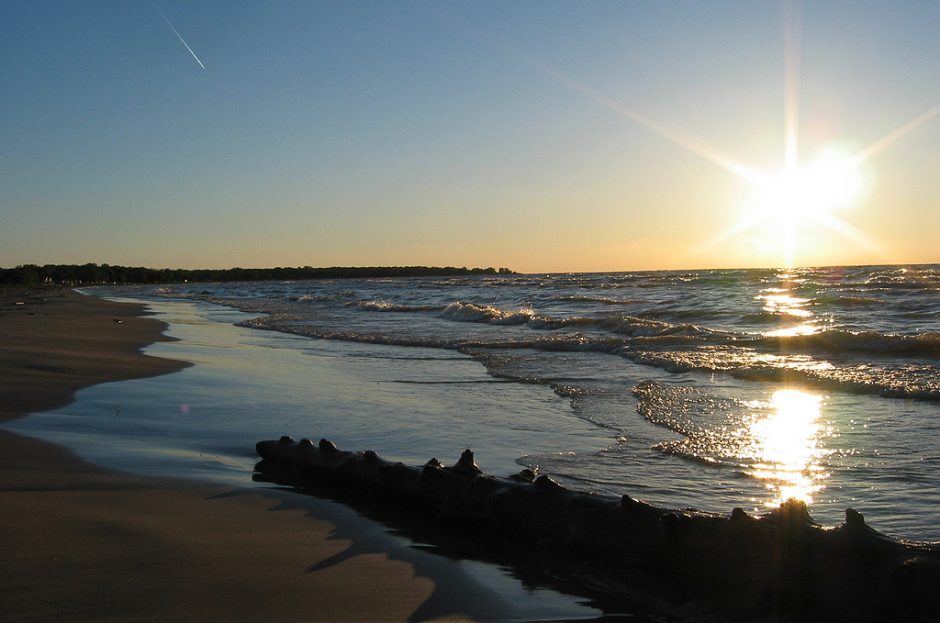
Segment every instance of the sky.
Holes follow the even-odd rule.
[[[940,262],[940,1],[795,1],[389,2],[142,0],[0,0],[0,266],[87,262],[181,268],[400,265],[506,266],[522,272],[546,272]]]

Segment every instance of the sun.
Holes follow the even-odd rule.
[[[783,123],[783,165],[778,171],[763,171],[726,153],[705,139],[671,122],[648,115],[554,68],[532,59],[527,61],[534,69],[679,147],[719,167],[742,181],[743,208],[741,216],[727,228],[691,247],[691,254],[700,254],[732,240],[746,245],[757,265],[781,251],[782,267],[795,268],[798,253],[809,251],[801,260],[828,258],[836,240],[831,234],[852,243],[872,256],[888,259],[885,247],[877,238],[837,216],[835,212],[863,204],[865,195],[873,186],[872,169],[862,167],[870,160],[909,134],[940,117],[940,104],[935,105],[860,149],[850,152],[835,144],[825,147],[807,165],[800,162],[800,66],[802,54],[800,43],[799,12],[794,2],[785,2],[784,20]]]
[[[864,186],[864,179],[856,159],[838,147],[827,147],[808,166],[788,166],[773,174],[759,177],[752,183],[754,191],[746,209],[754,211],[759,219],[770,218],[782,225],[800,224],[807,221],[816,220],[830,212],[844,209],[853,205],[859,198]]]
[[[794,266],[802,238],[813,237],[817,230],[826,229],[848,238],[870,249],[875,247],[870,237],[856,230],[838,217],[836,213],[860,204],[870,184],[869,179],[862,167],[863,158],[837,145],[830,145],[823,148],[813,160],[806,164],[798,163],[795,157],[787,158],[787,164],[776,171],[767,172],[754,170],[742,178],[745,188],[741,209],[741,217],[737,223],[710,243],[743,233],[761,226],[762,233],[754,232],[761,240],[761,247],[767,251],[780,248],[784,267]]]

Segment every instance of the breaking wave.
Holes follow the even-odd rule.
[[[884,397],[940,401],[940,368],[927,364],[904,364],[872,366],[866,363],[834,363],[804,355],[769,354],[749,349],[729,349],[720,347],[686,351],[637,351],[625,349],[620,353],[634,362],[657,367],[675,373],[696,371],[703,372],[721,372],[740,379],[748,380],[805,384],[852,393],[878,395]]]
[[[515,311],[502,309],[489,305],[480,305],[473,303],[459,301],[449,304],[443,311],[441,316],[446,319],[458,322],[486,323],[500,325],[513,325],[524,324],[534,317],[535,313],[531,308],[523,308]]]
[[[672,372],[720,372],[736,378],[807,383],[843,391],[936,401],[940,379],[940,333],[937,329],[940,275],[936,267],[839,267],[822,269],[711,271],[531,276],[485,280],[453,279],[275,283],[179,284],[151,288],[158,297],[187,297],[266,315],[242,324],[325,339],[365,343],[455,349],[478,356],[480,350],[499,352],[525,349],[542,352],[607,353]],[[796,316],[786,309],[766,309],[767,293],[779,294],[803,314]],[[801,321],[808,335],[773,335]],[[559,356],[556,365],[562,370],[567,361]]]

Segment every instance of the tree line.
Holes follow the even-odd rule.
[[[431,277],[477,275],[498,275],[514,274],[512,270],[505,268],[427,267],[421,266],[363,267],[301,267],[198,269],[159,269],[88,263],[81,265],[21,265],[8,269],[0,268],[0,284],[35,285],[46,284],[65,285],[126,284],[147,284],[197,282],[210,282],[363,278],[406,277]]]

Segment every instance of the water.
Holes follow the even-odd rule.
[[[806,500],[815,519],[836,526],[849,506],[861,511],[876,529],[899,537],[940,540],[940,283],[940,265],[767,270],[732,270],[211,284],[106,289],[98,293],[154,301],[197,300],[191,313],[239,334],[226,338],[251,347],[256,385],[226,369],[193,386],[193,403],[238,377],[237,402],[252,401],[270,411],[217,423],[234,445],[281,434],[322,435],[339,439],[345,447],[372,449],[416,463],[435,455],[453,459],[461,447],[472,446],[486,471],[504,475],[523,466],[537,467],[571,487],[608,494],[627,493],[658,505],[728,512],[736,506],[761,513],[791,496]],[[316,368],[316,396],[300,395],[297,381]],[[278,355],[262,367],[257,360],[266,349]],[[307,413],[316,413],[316,431],[308,431]],[[142,380],[149,387],[178,381]]]

